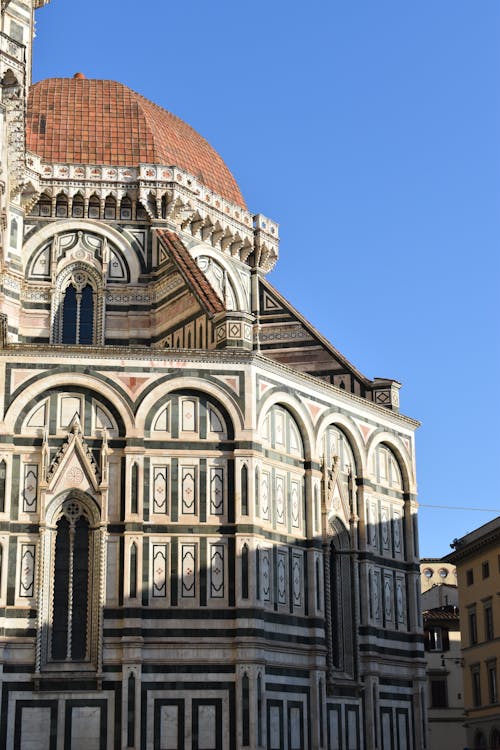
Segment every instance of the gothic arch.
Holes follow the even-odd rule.
[[[101,513],[97,500],[92,496],[73,487],[69,487],[52,499],[48,504],[40,546],[39,571],[37,648],[37,672],[52,671],[100,671],[102,656],[102,612],[104,600],[105,560],[105,530],[101,520]]]
[[[51,315],[51,343],[65,343],[102,345],[104,341],[104,285],[102,275],[90,264],[76,261],[68,265],[58,274],[52,294]],[[74,309],[69,302],[70,292],[74,298]],[[70,312],[74,310],[69,323]]]
[[[354,644],[353,635],[355,627],[355,609],[353,595],[354,574],[350,552],[351,548],[351,538],[348,529],[339,518],[334,517],[329,520],[327,531],[327,545],[324,558],[325,596],[325,612],[328,654],[329,682],[335,672],[354,675]]]

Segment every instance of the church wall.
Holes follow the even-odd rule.
[[[371,684],[377,709],[379,738],[415,733],[414,693],[419,682],[420,634],[407,583],[413,572],[411,532],[403,527],[404,510],[414,489],[411,422],[294,374],[253,355],[219,353],[208,360],[201,355],[120,352],[120,359],[89,357],[86,349],[52,356],[41,348],[35,357],[21,348],[2,351],[5,400],[1,451],[7,468],[3,529],[2,579],[4,603],[3,691],[6,715],[0,747],[43,747],[53,726],[60,727],[59,747],[78,747],[80,733],[89,747],[180,747],[183,732],[187,747],[258,747],[281,748],[354,748],[363,736],[369,748],[373,725],[363,720],[366,699],[362,684]],[[50,608],[40,600],[36,582],[47,576],[46,514],[58,497],[79,490],[95,497],[101,514],[106,562],[102,571],[102,620],[93,633],[97,663],[71,675],[47,659],[48,642],[40,633],[50,627]],[[332,514],[354,532],[351,579],[359,593],[350,622],[360,653],[346,672],[329,672],[325,620],[323,514]],[[354,481],[342,473],[330,511],[323,507],[322,437],[328,424],[337,424],[351,440]],[[391,487],[384,485],[371,458],[377,450],[377,435],[404,455],[405,467]],[[93,480],[88,457],[63,450],[75,412],[101,481]],[[378,577],[380,607],[387,605],[385,620],[377,620],[369,575]],[[405,612],[398,620],[397,581],[404,581]],[[344,516],[347,490],[356,509],[354,518]],[[412,741],[398,740],[397,748],[413,747]],[[42,728],[35,738],[32,728],[36,720]],[[45,476],[60,452],[61,462]],[[202,725],[206,736],[193,740]]]

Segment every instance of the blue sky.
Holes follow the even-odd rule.
[[[131,0],[55,0],[37,13],[34,80],[83,72],[89,77],[119,80],[189,122],[220,152],[238,181],[251,211],[264,213],[281,224],[280,261],[270,281],[368,377],[391,377],[403,382],[401,411],[422,421],[417,438],[421,555],[440,556],[449,552],[449,542],[500,514],[500,497],[492,480],[500,464],[500,337],[499,314],[500,258],[500,5],[497,0],[440,0],[436,2],[385,0],[286,1],[150,3],[141,7]]]

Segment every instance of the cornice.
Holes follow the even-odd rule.
[[[213,350],[207,351],[175,349],[156,349],[148,347],[129,347],[107,346],[99,347],[56,345],[46,346],[31,344],[11,344],[0,350],[0,360],[14,357],[25,358],[39,355],[48,360],[56,359],[61,363],[61,354],[70,359],[83,359],[88,365],[90,360],[104,360],[117,359],[130,362],[134,360],[147,361],[153,366],[155,362],[162,362],[164,366],[176,367],[177,363],[202,364],[255,366],[277,378],[282,374],[303,391],[305,384],[328,400],[334,396],[336,401],[345,404],[346,409],[350,409],[355,404],[377,416],[379,421],[389,422],[404,425],[413,431],[420,426],[420,422],[410,417],[394,412],[356,395],[307,374],[301,373],[286,365],[271,360],[256,352]]]

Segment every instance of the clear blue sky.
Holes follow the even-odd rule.
[[[417,440],[421,555],[438,557],[448,552],[450,541],[500,514],[500,497],[495,480],[500,467],[500,302],[500,3],[496,0],[405,0],[338,0],[225,2],[141,3],[130,0],[55,0],[38,12],[34,80],[83,72],[89,77],[119,80],[187,121],[211,142],[231,168],[252,211],[264,213],[281,224],[281,256],[270,281],[366,375],[402,380],[402,412],[422,421]],[[472,511],[434,509],[427,505],[476,508]]]

